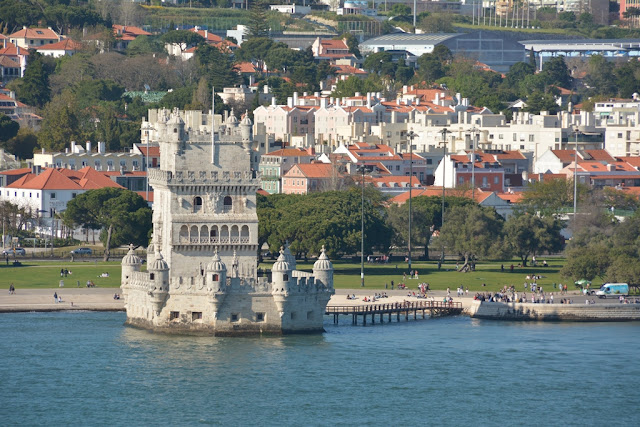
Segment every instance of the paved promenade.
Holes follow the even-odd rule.
[[[124,311],[124,300],[114,300],[114,294],[120,294],[120,288],[81,288],[17,289],[14,295],[10,295],[7,288],[0,290],[0,312],[43,311],[78,310],[111,311]],[[380,299],[375,302],[381,304],[408,301],[421,301],[417,297],[407,295],[409,291],[395,290],[388,290],[361,289],[338,289],[328,304],[337,306],[352,305],[365,305],[369,303],[363,301],[364,297],[371,298],[377,293],[385,292],[389,297]],[[469,311],[474,304],[472,295],[459,298],[452,293],[453,301],[462,302],[465,312]],[[570,292],[569,298],[574,301],[574,305],[585,305],[585,297],[576,292]],[[429,291],[429,297],[433,296],[436,301],[442,301],[447,291]],[[592,307],[604,304],[614,304],[618,301],[610,300],[601,300],[597,298],[588,297],[596,302]],[[61,303],[54,302],[54,292],[63,299]],[[347,295],[356,295],[356,299],[347,299]],[[559,298],[556,295],[556,306]]]

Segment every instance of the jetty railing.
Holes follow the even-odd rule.
[[[362,324],[367,325],[367,316],[370,316],[371,324],[375,324],[377,314],[379,317],[379,322],[384,324],[384,315],[388,315],[388,322],[392,321],[392,315],[395,314],[397,321],[400,321],[400,316],[404,315],[406,321],[408,321],[412,313],[414,320],[417,320],[419,312],[424,320],[428,312],[429,317],[437,317],[441,316],[454,315],[462,313],[462,302],[412,301],[378,304],[336,306],[332,305],[326,307],[325,315],[333,315],[334,323],[337,324],[340,315],[352,315],[352,324],[358,325],[358,316],[362,316]]]

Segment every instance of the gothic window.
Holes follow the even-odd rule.
[[[180,228],[179,237],[179,241],[182,243],[187,243],[189,240],[189,234],[188,227],[185,225],[184,225]]]
[[[194,199],[194,203],[193,204],[194,208],[194,212],[199,212],[202,208],[202,199],[200,196],[196,196]]]
[[[230,212],[232,208],[232,199],[230,196],[226,196],[223,202],[224,208],[223,208],[225,212]]]

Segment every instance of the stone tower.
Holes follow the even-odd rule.
[[[260,185],[251,137],[251,122],[246,115],[240,123],[232,114],[213,134],[213,117],[195,112],[149,110],[149,123],[143,123],[142,128],[154,127],[154,139],[160,147],[160,168],[149,170],[150,185],[154,188],[153,237],[147,253],[147,272],[140,272],[141,261],[134,255],[123,257],[122,287],[127,313],[127,323],[145,328],[173,332],[193,332],[220,335],[238,335],[262,333],[321,332],[325,307],[333,291],[333,268],[323,251],[317,265],[318,280],[310,273],[295,270],[295,261],[287,248],[273,267],[273,282],[257,277],[258,251],[258,219],[256,211],[256,191]]]

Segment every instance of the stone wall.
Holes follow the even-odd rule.
[[[467,309],[468,314],[473,318],[508,320],[530,320],[585,321],[627,321],[640,320],[640,304],[598,303],[590,305],[582,304],[545,304],[484,302],[473,301]]]

